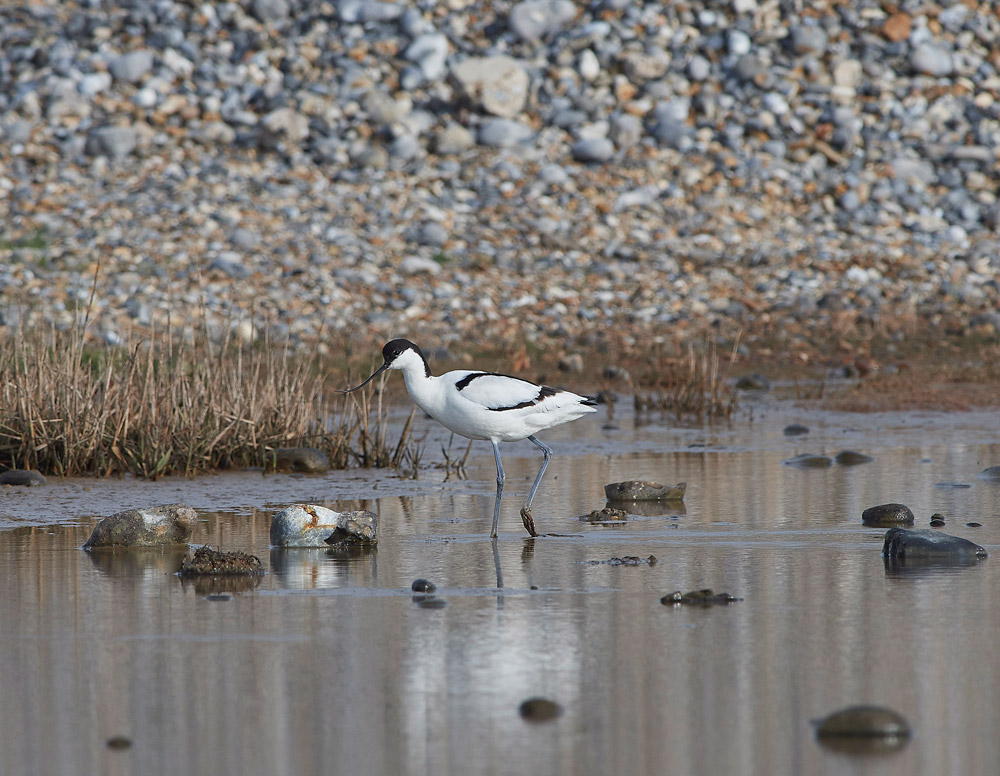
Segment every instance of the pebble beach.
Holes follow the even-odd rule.
[[[798,2],[771,0],[637,3],[622,0],[404,3],[375,0],[254,0],[227,2],[5,2],[0,19],[0,333],[51,324],[65,330],[87,319],[89,337],[114,346],[169,327],[336,350],[341,341],[402,336],[448,349],[527,342],[541,348],[690,340],[708,335],[749,344],[761,337],[793,352],[834,336],[876,331],[900,338],[922,335],[995,336],[1000,332],[1000,11],[993,2]]]

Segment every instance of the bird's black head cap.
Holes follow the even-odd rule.
[[[426,375],[430,377],[430,370],[424,355],[418,346],[406,339],[398,338],[400,339],[394,339],[385,344],[382,350],[382,354],[386,365],[390,365],[403,353],[408,350],[414,351],[421,359],[424,362]]]

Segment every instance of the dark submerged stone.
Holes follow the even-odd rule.
[[[717,605],[726,605],[743,600],[728,593],[716,593],[711,589],[702,589],[685,593],[676,591],[661,598],[660,603],[666,606],[687,605],[706,607]]]
[[[216,550],[208,546],[204,546],[197,549],[192,555],[188,555],[182,563],[178,574],[183,577],[206,576],[221,576],[262,575],[264,571],[261,560],[256,556],[240,551],[233,551],[229,552]]]
[[[32,487],[46,484],[46,478],[39,472],[32,470],[23,470],[13,469],[0,473],[0,485],[23,486]]]
[[[432,582],[423,578],[417,578],[411,585],[411,591],[419,593],[432,593],[436,591],[436,585]]]
[[[310,447],[292,447],[288,448],[277,448],[272,452],[268,462],[273,464],[275,471],[288,471],[306,473],[320,473],[328,471],[330,467],[327,455],[321,450]]]
[[[801,454],[788,459],[781,462],[785,465],[803,469],[816,468],[826,468],[832,466],[833,460],[826,456],[811,454]]]
[[[783,434],[786,436],[794,436],[809,434],[809,429],[807,426],[800,424],[790,424],[783,429]]]
[[[615,502],[634,501],[683,500],[686,489],[686,483],[679,483],[673,486],[665,486],[655,482],[643,481],[625,481],[608,484],[604,487],[607,500]]]
[[[519,708],[520,716],[527,721],[537,723],[550,721],[559,717],[563,712],[562,707],[557,702],[544,698],[537,697],[530,698],[522,702]]]
[[[911,733],[910,725],[903,716],[892,709],[870,705],[856,705],[836,711],[819,721],[816,733],[819,738],[859,737],[864,738],[908,738]]]
[[[858,465],[871,462],[874,460],[872,457],[852,450],[845,450],[838,453],[834,458],[834,462],[839,465],[846,466]]]
[[[981,471],[977,476],[981,479],[991,482],[1000,483],[1000,466],[992,466]]]
[[[887,559],[926,561],[931,560],[946,561],[950,560],[961,561],[987,557],[988,553],[984,548],[969,540],[929,529],[909,530],[895,527],[889,529],[885,536],[882,554]]]

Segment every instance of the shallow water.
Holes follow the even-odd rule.
[[[0,597],[0,773],[209,774],[840,773],[986,773],[1000,764],[1000,659],[1000,609],[990,599],[1000,585],[1000,486],[975,478],[980,469],[1000,463],[997,413],[838,415],[777,404],[756,406],[752,419],[708,427],[677,427],[666,418],[619,412],[610,425],[604,413],[545,434],[556,454],[534,504],[538,530],[566,535],[529,540],[516,513],[540,460],[530,443],[504,446],[507,490],[498,543],[489,542],[495,471],[487,444],[473,447],[466,479],[444,482],[440,469],[424,468],[415,482],[383,472],[337,472],[315,477],[245,474],[162,481],[53,481],[45,488],[0,490],[0,569],[6,594]],[[205,518],[193,541],[257,553],[270,571],[252,590],[207,589],[176,578],[177,552],[86,553],[79,549],[99,516],[130,507],[176,501],[192,504]],[[894,500],[909,504],[921,529],[935,511],[947,516],[946,532],[970,538],[991,550],[991,557],[971,567],[888,569],[879,555],[885,530],[861,526],[862,509]],[[270,551],[268,524],[274,509],[295,501],[377,510],[381,521],[379,550],[338,556],[322,550]],[[890,706],[908,718],[914,732],[908,744],[890,754],[843,754],[816,741],[812,720],[856,702]],[[615,524],[593,524],[578,517],[604,505],[603,484],[623,478],[689,483],[684,504]],[[780,463],[796,453],[835,453],[848,447],[875,456],[869,465],[801,470]],[[730,606],[701,609],[662,606],[662,595],[707,587],[743,598]],[[517,713],[523,699],[549,697],[565,709],[556,721],[531,724]],[[430,609],[413,598],[409,584],[419,576],[433,580],[447,606]],[[424,420],[426,462],[448,438]],[[617,567],[603,562],[615,557],[653,555],[656,563]],[[790,421],[808,424],[810,435],[788,438],[780,431]],[[126,736],[132,747],[113,751],[106,740]]]

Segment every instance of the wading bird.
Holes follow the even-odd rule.
[[[537,536],[530,508],[532,500],[552,455],[551,449],[537,439],[535,433],[573,420],[596,411],[593,399],[510,376],[490,372],[458,370],[434,377],[422,352],[416,345],[406,339],[393,339],[382,348],[384,362],[372,375],[356,387],[341,392],[346,393],[358,390],[389,368],[402,371],[407,391],[414,402],[426,413],[456,434],[475,440],[487,440],[492,444],[497,470],[497,486],[491,537],[496,539],[505,474],[502,466],[498,443],[528,439],[543,452],[543,462],[520,513],[526,530],[533,536]]]

